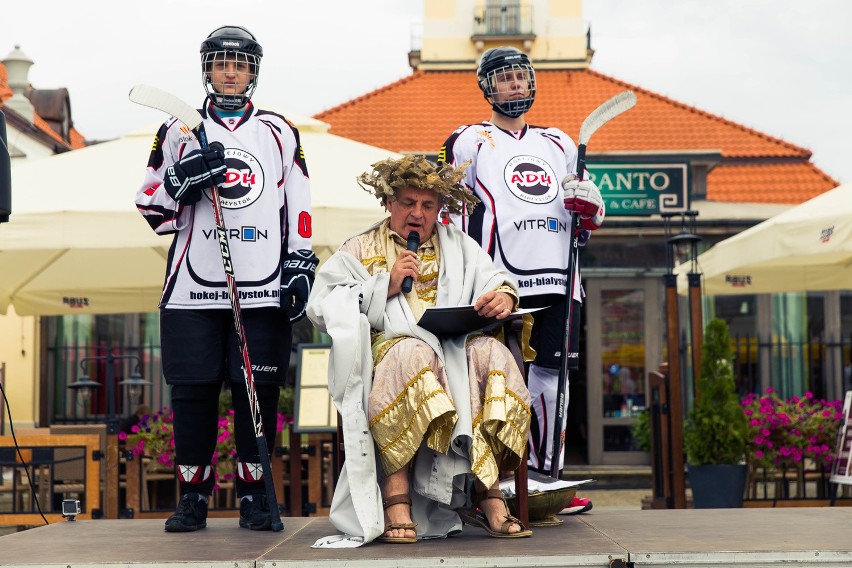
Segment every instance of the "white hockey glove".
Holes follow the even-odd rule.
[[[204,189],[209,188],[212,184],[219,185],[224,183],[226,167],[223,144],[215,142],[206,148],[193,150],[177,162],[167,168],[163,181],[163,185],[166,191],[174,200],[187,205],[193,204],[200,200]]]
[[[605,217],[605,206],[600,192],[596,185],[590,180],[579,181],[574,174],[569,174],[562,181],[564,205],[567,210],[577,213],[580,217],[580,225],[582,229],[595,230],[601,226]]]
[[[308,299],[313,283],[318,260],[311,250],[297,250],[287,255],[283,260],[281,266],[280,305],[281,309],[288,310],[291,324],[301,320],[305,315]]]

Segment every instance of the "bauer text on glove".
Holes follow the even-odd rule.
[[[281,265],[282,277],[281,275],[280,305],[282,309],[288,309],[291,323],[295,323],[304,317],[311,288],[313,284],[316,268],[318,264],[318,260],[311,250],[297,250],[284,257]]]
[[[174,200],[187,205],[195,203],[200,200],[203,190],[215,185],[224,184],[226,167],[223,147],[219,142],[215,142],[206,148],[193,150],[177,162],[168,167],[165,172],[163,183],[165,190]]]

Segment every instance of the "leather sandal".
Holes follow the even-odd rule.
[[[386,543],[403,543],[408,544],[417,542],[416,531],[416,523],[394,523],[386,519],[384,531],[385,533],[390,530],[411,530],[415,531],[415,537],[394,537],[383,534],[376,539]],[[411,504],[411,500],[408,494],[399,494],[388,498],[383,501],[383,509],[387,510],[391,506],[399,504],[407,504],[410,509]]]
[[[483,492],[476,492],[474,495],[474,508],[471,510],[461,509],[457,511],[463,522],[470,525],[479,527],[487,531],[491,537],[498,538],[523,538],[532,536],[532,531],[528,529],[516,518],[510,514],[504,495],[499,489],[490,489]],[[478,507],[480,503],[487,499],[497,499],[503,502],[506,512],[504,521],[501,525],[498,530],[493,529],[489,522],[487,515]],[[520,531],[515,533],[508,532],[510,528],[514,524],[520,525]]]

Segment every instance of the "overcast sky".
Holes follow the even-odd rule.
[[[31,83],[38,88],[69,88],[75,125],[89,139],[109,138],[162,121],[156,112],[128,103],[126,94],[135,83],[153,84],[199,104],[203,97],[198,60],[198,45],[211,30],[226,22],[244,25],[257,36],[265,52],[256,97],[286,112],[308,116],[406,76],[412,29],[422,21],[422,0],[240,0],[151,0],[134,4],[129,19],[121,2],[98,0],[18,2],[4,8],[0,26],[0,57],[5,57],[17,43],[35,63],[30,72]],[[836,180],[852,183],[852,32],[852,0],[584,0],[584,19],[592,27],[593,69],[813,150],[813,161]]]

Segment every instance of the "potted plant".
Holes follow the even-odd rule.
[[[688,414],[684,430],[684,446],[687,456],[689,480],[693,495],[693,503],[696,508],[742,507],[747,471],[745,460],[748,436],[748,424],[735,389],[728,325],[721,319],[712,319],[706,327],[701,357],[701,372],[697,387],[696,399],[692,410]]]

